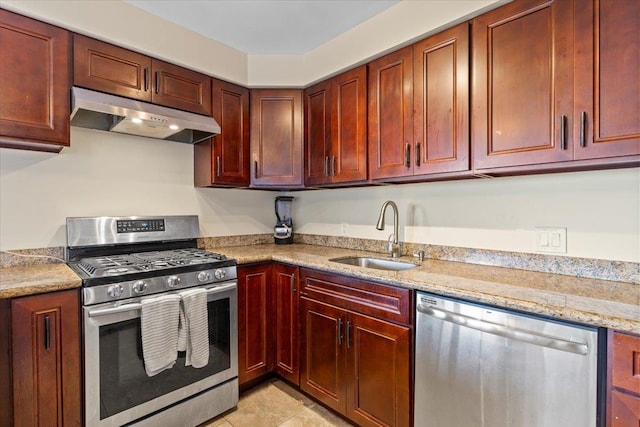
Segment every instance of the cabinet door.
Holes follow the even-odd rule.
[[[271,299],[270,290],[271,268],[270,263],[250,266],[240,266],[237,271],[238,277],[238,356],[239,384],[243,384],[270,372],[271,362],[269,349],[271,341],[268,316],[271,311]]]
[[[367,70],[365,65],[344,73],[332,79],[332,102],[331,125],[332,147],[329,168],[333,183],[347,183],[367,180]]]
[[[334,410],[344,414],[346,409],[345,363],[344,359],[345,355],[344,332],[346,312],[335,307],[302,297],[300,301],[301,325],[301,339],[300,346],[302,350],[300,384],[301,389]]]
[[[635,427],[640,426],[640,397],[619,392],[614,390],[612,391],[611,400],[610,412],[608,427]]]
[[[460,171],[469,170],[469,41],[469,24],[465,23],[444,31],[417,43],[413,47],[414,73],[414,133],[415,141],[414,174],[423,174]]]
[[[572,160],[571,142],[573,133],[569,121],[572,115],[573,83],[573,5],[572,0],[524,0],[511,3],[475,18],[472,23],[472,56],[474,66],[472,92],[473,113],[472,139],[474,170],[510,166],[527,165]]]
[[[349,312],[347,319],[345,335],[347,349],[347,416],[361,426],[409,426],[411,417],[410,402],[411,384],[410,369],[411,329],[369,317]]]
[[[275,372],[292,383],[299,385],[298,337],[298,292],[299,280],[297,267],[275,263],[273,267],[273,276],[275,299]]]
[[[331,134],[331,81],[327,80],[311,87],[305,90],[304,94],[305,100],[305,185],[309,186],[326,184],[331,181],[330,172]]]
[[[63,146],[69,146],[70,82],[70,34],[65,30],[0,9],[0,147],[21,148],[44,151],[59,152]]]
[[[77,289],[14,299],[11,304],[13,355],[13,369],[14,423],[15,427],[81,425],[82,409],[81,403],[80,328],[80,315],[78,293]]]
[[[73,85],[78,86],[122,96],[151,102],[151,58],[141,54],[93,39],[76,34],[73,39],[74,61]]]
[[[406,47],[368,64],[369,75],[368,88],[368,136],[369,174],[371,179],[377,179],[412,175],[411,148],[413,144],[413,72],[412,47]]]
[[[209,116],[211,116],[212,110],[212,100],[211,77],[165,62],[154,59],[152,61],[153,82],[152,101],[153,103]]]
[[[213,138],[194,145],[194,184],[199,187],[218,186],[249,186],[249,93],[248,89],[215,79],[211,82],[213,86],[213,116],[219,123],[221,127],[221,133]]]
[[[302,155],[303,141],[303,113],[302,90],[280,89],[257,89],[250,92],[251,116],[251,153],[253,162],[252,169],[251,185],[257,187],[294,188],[303,186],[303,159]]]
[[[576,95],[575,104],[576,110],[573,117],[576,159],[600,158],[617,156],[640,155],[640,39],[638,35],[640,18],[640,9],[637,0],[590,0],[580,2],[580,7],[576,7]]]

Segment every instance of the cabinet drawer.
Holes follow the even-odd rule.
[[[360,280],[355,278],[307,269],[301,269],[301,295],[310,298],[378,318],[404,324],[411,324],[411,290]]]
[[[640,395],[640,337],[633,336],[614,332],[612,342],[612,383],[613,387],[624,389]]]

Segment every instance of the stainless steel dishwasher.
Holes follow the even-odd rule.
[[[604,345],[605,334],[595,328],[546,319],[417,292],[416,312],[415,397],[414,427],[599,427],[603,425],[603,411],[597,404],[602,382],[598,358],[599,345]]]

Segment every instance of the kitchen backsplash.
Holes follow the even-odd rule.
[[[640,263],[614,261],[571,257],[467,248],[411,243],[402,243],[402,254],[411,256],[421,250],[425,252],[425,258],[473,264],[517,269],[549,273],[640,284]],[[296,233],[294,237],[294,243],[385,253],[387,241],[380,240],[306,234]],[[0,268],[64,262],[64,247],[51,247],[47,248],[25,249],[0,252]],[[198,239],[198,247],[213,251],[217,248],[234,246],[257,245],[273,243],[273,234],[261,234],[208,237]]]

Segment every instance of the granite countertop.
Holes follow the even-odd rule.
[[[361,278],[428,292],[539,314],[640,334],[640,286],[629,283],[618,282],[471,264],[427,259],[418,268],[401,271],[384,271],[340,264],[329,261],[330,258],[348,256],[370,256],[385,259],[384,254],[329,247],[296,244],[292,245],[280,245],[267,244],[218,248],[215,251],[237,260],[239,265],[272,260]],[[398,260],[417,263],[418,259],[404,256]]]
[[[402,271],[387,271],[364,268],[330,262],[330,258],[348,256],[370,256],[378,258],[386,258],[384,254],[323,246],[297,244],[289,245],[260,244],[256,245],[215,248],[217,252],[235,258],[240,265],[259,262],[276,261],[350,276],[472,301],[575,321],[640,334],[640,286],[629,283],[592,279],[514,269],[427,259],[418,268]],[[81,280],[66,264],[58,263],[0,268],[0,298],[9,298],[81,287]],[[418,263],[416,258],[402,256],[401,261]]]
[[[65,263],[49,263],[32,265],[0,268],[0,299],[16,297],[50,292],[81,287],[82,281]]]

